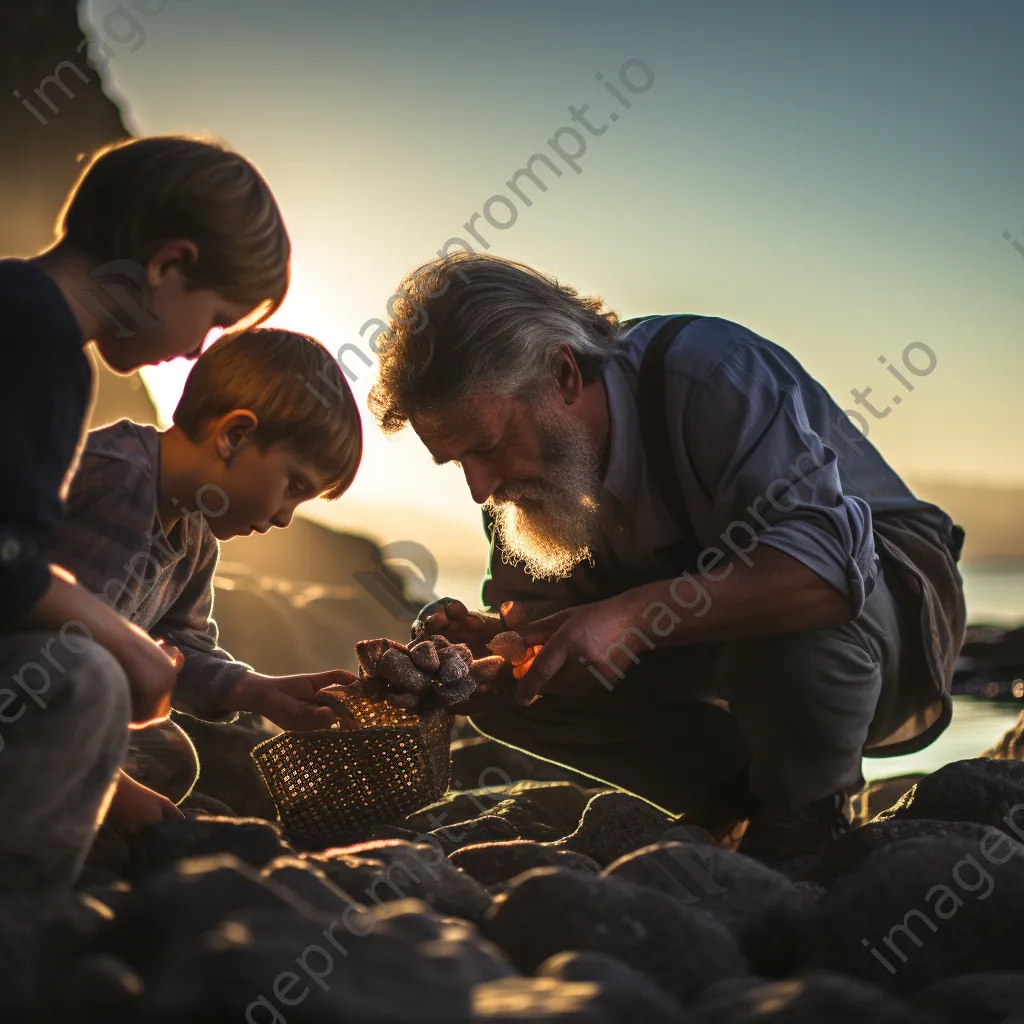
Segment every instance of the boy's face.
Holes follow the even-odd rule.
[[[221,541],[257,532],[265,533],[275,526],[281,528],[288,526],[298,505],[317,496],[325,490],[329,482],[320,470],[296,454],[286,445],[263,451],[249,439],[240,445],[220,476],[219,485],[227,497],[220,515],[214,515],[218,510],[218,496],[209,493],[204,502],[209,511],[206,520],[214,536]]]
[[[105,272],[89,290],[89,307],[98,320],[93,339],[102,358],[116,372],[124,373],[182,356],[196,359],[212,329],[232,327],[254,312],[251,306],[228,300],[212,289],[192,289],[183,268],[194,264],[198,257],[198,248],[188,240],[173,240],[163,245],[144,267],[125,260],[105,265]]]
[[[95,337],[97,348],[104,361],[116,372],[128,373],[142,366],[156,364],[179,357],[197,358],[210,332],[215,329],[231,327],[253,312],[248,306],[227,300],[211,289],[187,290],[183,279],[179,281],[168,280],[155,289],[148,309],[139,306],[117,316],[120,327],[111,322],[105,323]]]

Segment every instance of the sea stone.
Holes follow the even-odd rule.
[[[224,853],[233,855],[245,863],[259,869],[278,857],[295,853],[294,849],[282,839],[276,827],[264,819],[228,818],[201,816],[190,819],[174,819],[152,823],[142,830],[134,846],[130,877],[136,879],[168,867],[182,859]]]
[[[491,815],[483,815],[466,821],[440,827],[428,833],[439,841],[446,855],[463,846],[521,838],[516,828],[506,819]]]
[[[108,929],[108,949],[144,974],[175,943],[194,941],[229,915],[242,909],[265,910],[283,916],[316,918],[319,912],[284,887],[258,875],[254,869],[231,854],[180,860],[176,865],[157,873],[150,873],[138,880]]]
[[[584,854],[566,850],[562,850],[524,839],[464,846],[454,851],[449,861],[486,887],[495,886],[533,868],[551,866],[599,873],[601,869],[598,863]]]
[[[838,880],[815,913],[815,955],[818,967],[850,973],[901,995],[910,995],[953,975],[980,970],[1014,970],[1020,967],[1020,922],[1024,917],[1024,850],[995,829],[982,842],[961,837],[927,837],[890,844],[876,851],[854,872]]]
[[[617,791],[596,794],[588,803],[576,830],[557,843],[559,847],[587,854],[604,866],[624,855],[659,840],[672,823],[671,819],[651,804],[637,797]]]
[[[813,972],[779,981],[753,984],[742,980],[734,985],[730,979],[706,993],[692,1008],[686,1019],[694,1024],[743,1024],[763,1020],[778,1024],[905,1024],[933,1024],[932,1017],[917,1015],[882,991],[861,981],[835,973]]]
[[[872,819],[893,805],[920,780],[925,777],[923,773],[913,773],[879,780],[868,785],[851,797],[851,810],[853,823],[859,825]]]
[[[991,830],[991,826],[965,821],[939,821],[911,818],[895,818],[887,820],[874,821],[859,827],[842,836],[827,848],[813,875],[814,879],[828,888],[840,877],[855,870],[877,850],[892,843],[929,836],[967,838],[980,842]]]
[[[606,954],[594,952],[562,952],[546,960],[537,971],[537,977],[544,977],[572,983],[593,983],[599,986],[598,1004],[616,1024],[669,1024],[680,1020],[681,1008],[678,1002],[646,974]]]
[[[143,980],[122,960],[108,954],[94,953],[77,960],[67,971],[54,977],[51,983],[53,987],[47,1002],[48,1019],[73,1021],[83,1024],[98,1024],[133,1019],[144,989]]]
[[[922,1014],[932,1014],[944,1024],[960,1024],[965,1021],[974,1024],[1008,1024],[1015,1019],[1019,1020],[1024,1001],[1024,971],[986,971],[972,974],[963,974],[940,981],[917,995],[911,1004]]]
[[[464,822],[479,815],[489,813],[491,808],[501,801],[508,792],[508,786],[496,785],[467,790],[450,789],[442,798],[408,815],[404,822],[405,826],[420,833],[435,829],[452,822]]]
[[[491,897],[480,883],[448,862],[435,844],[425,842],[415,843],[395,840],[329,849],[303,857],[320,870],[341,890],[358,902],[369,905],[409,898],[422,900],[440,913],[470,921],[480,921],[491,905]]]
[[[1024,762],[983,758],[976,758],[950,763],[923,778],[892,807],[878,815],[874,820],[911,819],[975,822],[994,826],[1018,838],[1024,838]]]
[[[324,912],[336,915],[341,914],[356,902],[349,894],[335,884],[315,862],[307,858],[287,856],[276,859],[262,869],[259,876],[284,887],[310,905]]]
[[[601,1004],[601,992],[596,984],[585,982],[567,982],[552,978],[508,978],[479,985],[472,992],[472,1020],[497,1024],[514,1024],[521,1021],[542,1022],[546,1024],[617,1024],[615,1020]]]
[[[191,944],[178,944],[148,976],[140,1018],[151,1024],[179,1024],[183,1021],[245,1020],[260,1021],[407,1021],[418,1020],[469,1021],[473,987],[513,973],[502,954],[470,929],[440,920],[420,901],[408,900],[373,908],[352,930],[344,922],[283,917],[267,911],[239,911]],[[294,999],[302,998],[300,1010],[279,1002],[274,985]]]
[[[547,958],[565,950],[603,952],[647,973],[677,999],[689,999],[717,978],[746,973],[746,963],[730,932],[712,916],[697,912],[648,888],[612,878],[554,868],[539,868],[520,875],[487,915],[483,927],[484,934],[498,944],[524,973],[533,973]]]

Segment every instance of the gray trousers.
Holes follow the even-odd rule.
[[[547,695],[527,708],[516,706],[507,694],[495,708],[473,716],[472,725],[484,735],[636,794],[677,815],[733,787],[744,776],[751,793],[767,811],[793,810],[844,788],[854,790],[862,786],[861,761],[863,748],[889,732],[888,713],[895,704],[896,684],[914,645],[904,643],[915,627],[909,602],[894,594],[881,568],[875,586],[858,618],[842,626],[739,641],[664,649],[645,654],[620,682],[608,669],[604,673],[615,685],[609,692],[597,680],[589,693],[572,696]]]
[[[106,811],[117,771],[126,759],[131,703],[127,678],[117,661],[104,649],[78,634],[69,634],[65,644],[45,632],[0,634],[0,894],[63,890],[74,882],[93,840],[99,818]]]

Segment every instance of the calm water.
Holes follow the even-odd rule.
[[[989,746],[1015,722],[1024,702],[1018,704],[994,703],[979,699],[956,697],[953,723],[943,736],[921,753],[898,758],[865,759],[863,772],[869,780],[913,772],[931,771],[951,761],[976,756]],[[1003,567],[961,567],[968,609],[968,622],[1006,627],[1024,624],[1024,566]],[[479,605],[480,576],[472,574],[442,575],[438,582],[438,592],[460,598],[472,607]]]

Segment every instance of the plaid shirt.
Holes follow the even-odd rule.
[[[49,559],[73,573],[81,585],[151,635],[181,649],[185,657],[173,701],[174,708],[207,720],[230,721],[237,717],[218,711],[225,694],[249,668],[218,646],[218,629],[212,617],[213,583],[220,547],[198,511],[183,516],[166,537],[157,515],[159,480],[159,433],[155,428],[123,420],[88,433],[78,470],[71,483],[64,519]],[[88,622],[87,607],[82,620]]]

